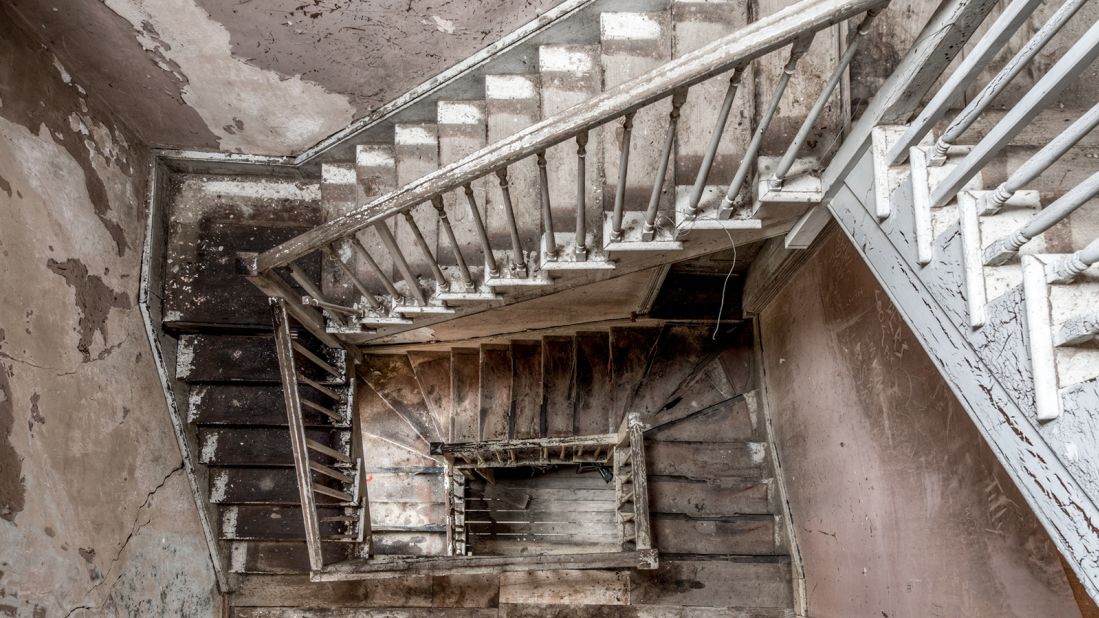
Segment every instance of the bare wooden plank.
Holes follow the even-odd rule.
[[[374,530],[371,540],[371,548],[374,555],[394,555],[415,556],[444,555],[446,551],[446,532]]]
[[[197,334],[183,336],[180,340],[179,358],[176,371],[176,378],[190,382],[228,382],[239,381],[277,383],[281,380],[273,335],[229,335]],[[310,336],[304,335],[294,340],[304,345],[332,365],[339,367],[343,364],[342,352],[318,343]],[[334,383],[332,378],[310,363],[302,362],[299,367],[307,377],[328,384]]]
[[[294,462],[288,429],[284,427],[203,427],[198,430],[201,463],[219,465],[281,465],[292,466]],[[346,431],[318,428],[309,428],[304,431],[304,436],[345,454],[350,454],[351,433]],[[335,463],[333,459],[317,452],[313,460],[329,465]]]
[[[767,463],[766,458],[767,449],[764,443],[750,442],[711,443],[707,442],[670,442],[650,441],[645,444],[650,474],[659,475],[681,476],[698,479],[706,479],[726,477],[740,477],[759,478],[766,470]]]
[[[385,581],[331,582],[311,582],[306,574],[298,575],[266,575],[241,578],[235,591],[229,594],[229,604],[238,607],[296,607],[302,605],[302,599],[308,599],[312,608],[362,608],[379,607],[384,608],[417,606],[425,609],[432,604],[432,578],[427,576],[409,577]]]
[[[755,429],[747,401],[742,397],[722,401],[684,418],[665,424],[646,433],[650,438],[666,442],[679,441],[722,441],[727,442],[752,439],[755,434]]]
[[[680,389],[670,399],[661,409],[645,418],[646,424],[653,428],[685,418],[731,398],[733,389],[729,387],[720,364],[716,360],[709,363]]]
[[[654,543],[664,554],[672,553],[746,555],[769,555],[779,553],[776,544],[776,521],[774,515],[745,515],[720,519],[699,519],[682,516],[654,515],[651,521]]]
[[[391,608],[356,608],[320,609],[292,607],[275,608],[241,607],[232,609],[231,618],[496,618],[498,614],[496,609],[478,608],[462,608],[444,607],[422,608],[395,607]]]
[[[450,442],[470,442],[480,440],[479,361],[479,350],[474,348],[453,348],[451,352],[451,395],[453,415],[451,422]]]
[[[397,415],[370,386],[364,384],[360,387],[357,397],[357,406],[364,441],[363,456],[367,468],[387,468],[405,466],[421,466],[438,465],[436,461],[427,456],[428,445],[405,420]]]
[[[664,556],[659,570],[651,571],[631,571],[631,603],[635,605],[682,605],[720,607],[725,606],[761,608],[793,608],[793,598],[789,559],[785,557],[757,557],[741,559],[699,560],[672,560]]]
[[[415,502],[411,501],[393,502],[385,502],[374,499],[371,495],[370,513],[373,530],[411,530],[426,531],[435,528],[442,529],[445,525],[445,511],[444,504],[440,502]]]
[[[546,424],[546,436],[557,437],[573,435],[574,400],[575,386],[575,345],[574,338],[570,336],[546,336],[542,338],[543,352],[543,368],[542,372],[543,390],[542,408]]]
[[[381,558],[369,560],[351,560],[326,566],[323,570],[312,573],[314,581],[342,581],[362,579],[389,579],[421,574],[441,575],[516,572],[534,572],[587,569],[621,569],[635,566],[641,558],[639,552],[592,553],[577,555],[487,556],[455,556],[414,558]]]
[[[451,435],[449,425],[452,413],[452,405],[450,383],[451,377],[450,352],[441,350],[435,351],[408,351],[409,361],[424,400],[430,410],[434,415],[443,437]]]
[[[634,395],[646,372],[660,336],[660,329],[651,327],[623,327],[610,329],[610,360],[614,405],[610,419],[610,428],[616,429],[631,407]]]
[[[577,616],[596,618],[794,618],[793,609],[777,608],[712,607],[592,605],[578,606],[533,604],[502,604],[498,615],[502,618],[573,618]]]
[[[199,384],[192,387],[188,401],[188,421],[200,425],[256,425],[286,426],[287,418],[281,385],[230,384]],[[306,407],[303,411],[303,423],[307,426],[333,426],[332,418]],[[326,402],[328,398],[309,386],[299,386],[301,396],[317,402]],[[343,410],[344,402],[330,402],[332,409]]]
[[[510,347],[506,345],[494,344],[481,345],[479,390],[480,412],[480,440],[503,440],[509,438],[509,420],[512,396],[512,360]]]
[[[724,479],[709,481],[695,481],[649,475],[650,508],[653,513],[675,513],[700,517],[716,517],[740,514],[770,514],[770,483],[766,481]]]
[[[309,559],[306,543],[293,541],[279,542],[235,541],[231,543],[230,557],[230,571],[236,573],[256,573],[287,574],[309,572],[310,568]],[[344,560],[351,556],[354,546],[349,543],[323,543],[321,550],[325,562]]]
[[[542,436],[543,421],[541,417],[542,389],[542,343],[538,341],[516,341],[511,343],[513,364],[512,395],[512,437],[516,439],[538,438]]]
[[[305,541],[305,532],[301,509],[297,506],[259,505],[224,506],[220,510],[220,538],[228,540],[286,540]],[[322,536],[336,536],[349,534],[350,523],[342,521],[324,521],[325,518],[347,515],[349,511],[343,508],[319,508],[318,512],[319,530]]]
[[[367,479],[371,503],[380,502],[415,503],[443,503],[443,483],[440,474],[421,474],[401,472],[376,472],[367,474]]]
[[[612,553],[620,550],[621,542],[617,540],[612,543],[595,543],[591,542],[577,543],[550,543],[526,540],[521,542],[490,536],[484,537],[477,536],[472,539],[476,542],[473,550],[475,554],[500,556],[515,555],[527,556],[532,555],[564,555],[590,553]]]
[[[209,501],[216,504],[265,504],[300,505],[298,486],[293,467],[287,466],[278,467],[211,467],[209,479]],[[337,488],[338,482],[323,476],[315,475],[314,482],[320,484]],[[318,505],[336,502],[333,498],[317,495]]]
[[[412,369],[408,356],[404,355],[367,355],[360,371],[366,381],[393,410],[410,424],[421,438],[428,442],[440,440],[442,436],[437,420],[428,407]]]
[[[624,605],[629,603],[628,578],[625,573],[581,570],[573,571],[564,570],[544,573],[506,573],[501,575],[500,584],[500,603],[532,603],[586,605]]]
[[[664,328],[646,374],[635,395],[632,410],[645,417],[663,408],[673,395],[707,359],[715,345],[711,338],[711,328],[686,324],[669,324]]]
[[[605,332],[581,332],[576,335],[576,358],[575,362],[576,378],[576,396],[574,430],[575,435],[588,435],[599,434],[617,430],[617,426],[612,427],[610,421],[610,412],[613,401],[613,393],[611,389],[609,334]]]

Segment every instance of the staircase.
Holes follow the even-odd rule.
[[[807,247],[831,214],[856,244],[1091,595],[1099,595],[1099,519],[1093,411],[1099,408],[1099,350],[1095,348],[1096,235],[1082,209],[1099,191],[1092,160],[1067,155],[1099,122],[1095,109],[1071,109],[1058,138],[1020,157],[1016,138],[1034,123],[1064,121],[1041,114],[1099,54],[1099,26],[1091,25],[1015,104],[993,113],[989,105],[1082,5],[1068,0],[989,81],[979,77],[1039,2],[1011,1],[949,73],[952,60],[996,3],[947,0],[832,154],[818,145],[836,89],[883,1],[805,1],[752,22],[742,4],[675,1],[626,12],[614,3],[584,5],[599,33],[574,40],[531,39],[518,55],[484,64],[448,92],[462,96],[427,98],[327,148],[300,201],[316,217],[302,233],[259,233],[267,242],[230,243],[251,283],[299,327],[297,339],[327,364],[362,378],[346,421],[302,415],[303,435],[345,455],[322,463],[365,485],[363,502],[344,490],[325,522],[340,540],[300,542],[296,482],[314,483],[302,448],[291,454],[285,435],[263,456],[267,426],[217,429],[202,413],[192,417],[234,570],[253,574],[300,573],[351,580],[481,555],[494,568],[516,563],[520,553],[582,561],[583,549],[641,544],[637,509],[631,534],[622,515],[623,487],[600,488],[606,464],[620,478],[621,440],[602,469],[588,451],[583,474],[558,467],[531,475],[458,464],[454,450],[473,443],[482,455],[521,442],[642,432],[652,547],[660,552],[660,571],[629,574],[641,600],[675,580],[726,584],[742,566],[757,585],[725,605],[777,616],[793,607],[789,560],[778,521],[765,436],[723,361],[724,344],[689,324],[619,328],[451,347],[431,345],[431,326],[569,290],[777,236],[789,247]],[[235,332],[268,327],[235,315],[190,323],[183,312],[166,315],[165,326],[184,333],[177,376],[197,392],[215,386],[277,391],[277,366],[202,374],[204,346],[258,357],[271,336]],[[847,21],[843,52],[797,88],[796,103],[787,90],[818,59],[833,24]],[[554,482],[616,507],[610,512],[564,508],[547,503]],[[257,506],[253,517],[292,522],[270,536],[236,538],[243,506]],[[351,384],[308,377],[337,393],[328,403],[351,407]],[[253,505],[246,496],[222,503],[235,487],[283,493]],[[576,512],[591,521],[554,521],[547,532],[539,518]],[[502,511],[526,513],[535,504],[538,518],[501,521]],[[593,537],[568,537],[583,523],[599,524]],[[1058,170],[1080,179],[1065,191]],[[982,89],[959,111],[966,87]],[[361,450],[362,477],[348,474]],[[222,445],[256,446],[247,456]],[[392,354],[393,342],[413,342],[408,350]],[[362,430],[343,433],[354,418]]]

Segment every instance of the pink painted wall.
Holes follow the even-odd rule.
[[[887,618],[942,616],[1075,617],[1080,614],[1054,546],[892,304],[842,233],[832,233],[759,318],[768,403],[796,536],[804,566],[809,616],[819,617],[869,616]]]

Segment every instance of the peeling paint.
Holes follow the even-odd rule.
[[[0,363],[0,518],[14,523],[16,516],[23,510],[25,502],[25,487],[22,472],[22,459],[16,451],[11,442],[11,436],[14,425],[14,404],[10,387],[7,367]],[[4,340],[2,328],[0,330],[0,344]]]
[[[47,263],[48,269],[63,277],[68,285],[74,290],[76,305],[80,312],[79,325],[80,338],[77,348],[81,353],[85,363],[92,361],[91,347],[94,341],[95,334],[99,332],[103,348],[94,358],[100,361],[118,347],[118,343],[112,344],[108,343],[107,320],[111,309],[131,309],[132,305],[128,294],[110,289],[99,275],[90,275],[86,266],[79,259],[71,258],[62,263],[51,259]]]
[[[144,49],[160,58],[159,65],[182,83],[181,96],[199,115],[218,139],[222,150],[279,155],[290,154],[341,128],[353,119],[355,111],[346,96],[326,92],[322,87],[299,76],[287,77],[259,68],[233,56],[229,31],[192,0],[106,0],[106,5],[132,24],[137,39]]]

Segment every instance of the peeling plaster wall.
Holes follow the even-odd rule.
[[[214,615],[219,603],[210,562],[136,304],[144,212],[147,153],[132,134],[86,96],[83,88],[52,54],[13,28],[12,21],[0,8],[0,428],[0,616]]]
[[[833,232],[760,316],[762,346],[771,421],[805,573],[809,615],[816,617],[880,616],[891,618],[935,616],[1080,616],[1055,547],[891,303],[845,237]]]
[[[150,145],[224,150],[273,155],[295,154],[491,43],[557,4],[561,0],[372,0],[267,0],[263,2],[229,2],[210,0],[51,0],[13,0],[8,2],[63,60],[136,129],[142,141]]]

